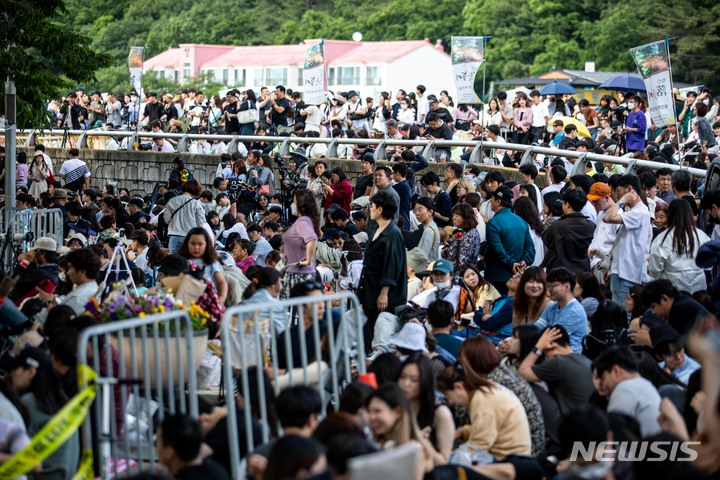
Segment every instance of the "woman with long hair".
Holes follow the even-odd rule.
[[[513,112],[513,123],[514,127],[513,138],[514,143],[528,144],[530,139],[530,129],[532,124],[533,116],[529,98],[525,94],[521,94],[518,99],[517,103],[514,107]]]
[[[452,414],[448,407],[439,403],[435,393],[435,380],[430,359],[419,351],[410,355],[403,364],[396,381],[407,397],[410,403],[411,410],[416,419],[418,427],[426,436],[436,451],[436,463],[447,463],[454,443],[455,426]]]
[[[242,97],[242,101],[238,108],[238,112],[245,111],[256,108],[257,99],[255,93],[252,89],[248,89],[243,92]],[[250,122],[246,123],[240,124],[240,135],[253,135],[255,131],[255,122]]]
[[[459,268],[458,272],[472,295],[473,302],[476,309],[482,309],[490,313],[492,303],[501,296],[494,286],[490,282],[486,281],[476,266],[468,264],[464,264]]]
[[[455,230],[452,235],[447,248],[443,250],[443,256],[453,264],[455,271],[458,271],[461,265],[466,264],[476,265],[479,259],[481,242],[480,235],[476,228],[478,223],[477,218],[472,208],[467,204],[457,204],[452,210],[452,220]]]
[[[588,319],[597,311],[599,304],[605,300],[605,296],[598,280],[594,273],[590,272],[578,272],[576,275],[576,284],[573,293],[576,298],[580,301],[585,311]]]
[[[418,443],[424,452],[421,456],[422,471],[427,472],[435,467],[434,457],[435,451],[428,441],[424,439],[415,419],[410,403],[402,389],[395,383],[387,382],[371,393],[366,402],[369,427],[378,446],[384,450],[409,443]]]
[[[466,178],[462,178],[458,180],[457,187],[456,191],[458,196],[458,203],[465,203],[465,198],[467,194],[471,193],[475,193],[475,187],[474,183],[470,180]]]
[[[210,101],[206,113],[210,130],[212,132],[216,131],[224,119],[223,115],[222,102],[221,98],[217,95],[214,95]]]
[[[273,195],[275,194],[275,176],[273,172],[273,160],[271,156],[263,153],[258,161],[258,169],[253,169],[251,174],[255,179],[256,184],[258,187],[258,192]]]
[[[513,326],[532,323],[539,319],[549,302],[549,293],[547,289],[545,273],[541,267],[529,267],[522,274],[513,305]]]
[[[53,367],[50,357],[44,351],[28,346],[13,361],[9,374],[9,378],[14,388],[21,396],[21,400],[29,415],[29,422],[27,426],[27,433],[31,437],[41,431],[53,418],[67,402],[69,398],[63,387],[60,375]],[[42,462],[42,474],[34,478],[71,478],[77,470],[80,453],[80,445],[78,432],[74,432],[53,454]]]
[[[531,440],[530,427],[523,405],[513,393],[486,378],[501,362],[500,354],[489,340],[481,336],[467,338],[461,345],[457,364],[443,370],[438,380],[438,389],[443,392],[451,405],[469,405],[471,423],[461,428],[458,432],[461,438],[476,447],[486,450],[496,459],[501,460],[510,455],[531,455]]]
[[[499,102],[497,98],[492,98],[485,107],[483,112],[482,125],[484,127],[491,125],[495,125],[499,126],[502,122],[502,116],[500,111]]]
[[[29,194],[36,198],[40,198],[40,195],[48,189],[47,179],[50,175],[48,167],[41,152],[35,152],[37,153],[33,158],[28,179],[32,181],[29,190]]]
[[[678,290],[693,293],[707,289],[707,284],[704,270],[698,267],[695,261],[699,248],[710,240],[707,234],[696,226],[696,219],[688,202],[683,199],[674,199],[668,207],[668,217],[667,230],[656,237],[650,246],[649,273],[653,279],[669,279]]]
[[[177,252],[178,255],[190,261],[202,269],[204,274],[209,280],[213,282],[217,289],[219,303],[224,306],[228,291],[228,285],[223,272],[223,267],[219,261],[214,246],[214,241],[209,233],[202,227],[195,227],[188,232]]]
[[[519,196],[516,200],[513,206],[514,213],[524,220],[528,224],[531,237],[535,247],[535,257],[532,266],[539,266],[542,262],[545,256],[545,246],[542,238],[542,234],[545,228],[540,219],[535,202],[531,200],[529,196]],[[534,188],[531,188],[532,193],[535,194]]]
[[[512,330],[512,336],[498,343],[498,350],[503,357],[502,364],[512,371],[516,372],[524,359],[531,353],[541,334],[541,330],[531,324],[516,325]]]
[[[519,187],[519,197],[528,197],[536,206],[537,211],[538,201],[539,199],[537,198],[539,194],[538,188],[534,185],[528,184],[521,184]]]
[[[324,200],[324,207],[326,211],[333,204],[338,205],[350,215],[351,209],[351,205],[353,198],[353,188],[348,180],[346,175],[341,167],[334,167],[331,172],[332,185],[323,185],[325,199]]]
[[[315,254],[318,240],[322,235],[319,229],[320,221],[320,215],[313,193],[306,189],[298,189],[293,198],[293,214],[299,216],[293,224],[283,235],[283,242],[287,259],[287,267],[284,279],[284,287],[282,291],[282,298],[289,298],[290,291],[294,285],[301,282],[314,280],[316,276]]]

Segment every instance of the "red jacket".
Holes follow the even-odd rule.
[[[353,198],[353,190],[352,186],[348,180],[344,179],[337,184],[332,185],[333,193],[325,198],[324,208],[327,210],[333,203],[338,205],[342,208],[350,215],[351,205]]]

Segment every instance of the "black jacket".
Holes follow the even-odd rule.
[[[596,225],[580,213],[574,213],[565,216],[555,222],[543,233],[542,238],[547,250],[543,264],[547,270],[558,267],[566,267],[574,273],[591,270],[587,254],[589,246],[592,241]]]
[[[364,264],[358,294],[359,300],[366,311],[377,311],[376,302],[383,286],[389,286],[387,311],[392,313],[396,307],[407,303],[407,268],[405,246],[402,234],[396,223],[392,223],[379,234],[378,238],[374,240],[370,237],[366,247]]]

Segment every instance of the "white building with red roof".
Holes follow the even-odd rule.
[[[369,96],[377,97],[381,91],[389,91],[393,95],[400,88],[413,92],[417,84],[425,85],[428,93],[438,94],[442,90],[447,90],[453,97],[455,92],[450,56],[434,45],[424,40],[410,41],[364,42],[325,40],[325,54],[328,67],[328,89],[334,92],[356,90],[362,97]],[[154,71],[175,82],[182,83],[188,79],[203,74],[228,87],[239,88],[253,88],[258,94],[260,87],[282,85],[302,92],[302,69],[308,44],[319,40],[307,40],[303,45],[232,46],[181,44],[145,61],[145,71]]]

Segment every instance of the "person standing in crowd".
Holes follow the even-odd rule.
[[[60,176],[65,182],[64,189],[70,191],[77,192],[81,192],[90,186],[90,181],[91,173],[86,163],[78,158],[80,154],[79,148],[71,148],[69,151],[69,159],[64,162],[60,170]]]
[[[319,227],[321,223],[320,216],[314,196],[308,189],[299,189],[295,193],[291,207],[293,215],[299,217],[283,235],[282,239],[287,260],[287,267],[283,281],[284,287],[282,291],[282,298],[288,298],[294,285],[301,282],[314,280],[316,275],[316,264],[315,257],[318,240],[321,235]]]
[[[611,253],[612,260],[608,273],[612,295],[612,300],[618,304],[623,305],[629,290],[633,285],[642,283],[646,263],[645,255],[652,238],[652,228],[650,214],[648,208],[643,201],[644,194],[641,188],[639,180],[635,175],[623,175],[618,181],[617,191],[619,196],[619,201],[610,207],[603,218],[603,222],[620,225]]]
[[[169,244],[169,253],[172,254],[178,251],[184,240],[186,233],[192,229],[198,227],[202,227],[206,221],[204,208],[202,204],[198,199],[203,190],[198,180],[190,180],[181,185],[181,190],[182,194],[172,198],[167,202],[166,207],[163,213],[163,219],[168,226]]]
[[[485,258],[486,265],[485,276],[501,294],[507,294],[506,282],[514,273],[533,263],[535,254],[535,250],[528,226],[523,220],[512,212],[512,204],[513,192],[507,187],[503,185],[492,192],[491,207],[494,215],[487,225],[486,231],[487,251]]]
[[[440,228],[445,227],[451,224],[452,201],[449,194],[440,188],[440,179],[436,173],[432,172],[426,172],[420,179],[420,184],[424,186],[427,192],[434,197],[434,210],[433,214],[435,222]]]
[[[592,241],[595,228],[595,224],[587,219],[581,212],[588,200],[582,189],[566,190],[563,196],[563,217],[549,226],[542,234],[543,242],[548,249],[542,265],[550,270],[556,267],[566,267],[575,273],[589,271],[590,267],[588,256],[588,248]]]
[[[365,314],[368,319],[366,326],[367,335],[371,340],[377,316],[381,313],[386,311],[392,313],[397,306],[405,304],[407,300],[407,266],[404,241],[400,230],[393,219],[398,207],[395,197],[384,191],[380,191],[371,198],[370,213],[370,218],[376,223],[377,227],[369,238],[365,251],[365,257],[360,286],[357,293]],[[368,346],[372,343],[367,341]]]
[[[647,127],[647,122],[644,111],[640,109],[644,101],[638,96],[631,96],[626,99],[629,113],[622,131],[625,132],[625,147],[628,152],[643,152],[645,148]]]

